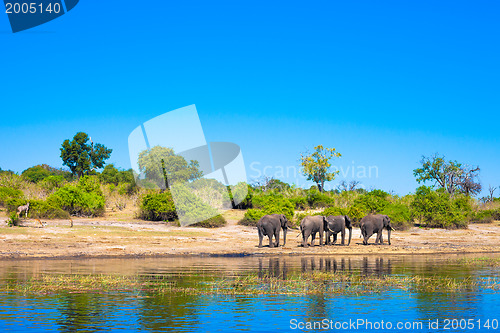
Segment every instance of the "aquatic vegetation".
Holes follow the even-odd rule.
[[[193,295],[277,295],[329,294],[336,295],[360,295],[400,290],[408,292],[429,293],[453,293],[483,290],[500,291],[500,279],[492,278],[485,279],[477,277],[456,278],[440,275],[403,274],[393,275],[367,275],[360,272],[350,272],[342,271],[332,272],[311,271],[307,272],[295,272],[285,275],[274,276],[267,273],[249,273],[231,276],[207,275],[195,275],[189,278],[172,275],[136,276],[114,275],[40,274],[25,280],[20,279],[7,282],[0,286],[0,292],[32,294],[69,293],[95,293],[130,292],[145,295],[158,295],[175,293]],[[493,264],[498,265],[499,259],[484,259],[479,260],[473,259],[475,265],[489,266]]]

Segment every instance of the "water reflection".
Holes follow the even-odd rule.
[[[7,293],[0,296],[0,331],[10,330],[35,331],[102,331],[119,328],[135,331],[168,332],[235,331],[289,331],[289,323],[292,318],[311,321],[324,319],[347,320],[361,318],[371,320],[430,320],[448,318],[481,319],[496,318],[500,310],[496,294],[483,290],[436,291],[432,292],[424,288],[416,288],[410,294],[400,289],[379,294],[349,295],[329,293],[294,295],[237,295],[233,296],[203,295],[176,292],[160,294],[147,291],[130,291],[118,293],[69,293],[38,295]],[[0,261],[0,285],[7,286],[44,274],[114,274],[136,276],[145,281],[164,279],[174,282],[179,286],[193,286],[200,282],[239,275],[252,274],[264,279],[271,277],[285,280],[294,275],[311,272],[345,272],[368,277],[378,277],[398,275],[427,275],[477,279],[490,276],[498,277],[498,268],[480,269],[447,261],[452,257],[398,256],[355,256],[349,257],[327,256],[287,257],[270,257],[228,258],[182,258],[30,261]]]

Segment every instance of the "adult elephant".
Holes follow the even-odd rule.
[[[387,229],[388,235],[388,244],[391,245],[390,237],[391,235],[391,230],[394,230],[391,224],[391,220],[387,215],[376,214],[363,217],[360,224],[361,232],[363,238],[363,244],[366,245],[368,244],[368,239],[375,233],[377,234],[375,244],[382,244],[383,240],[382,233],[383,229]]]
[[[307,241],[309,236],[311,236],[311,245],[312,247],[317,233],[319,233],[319,245],[322,246],[323,244],[323,238],[324,232],[329,230],[328,227],[328,221],[326,217],[317,215],[319,216],[307,216],[301,221],[300,228],[303,237],[303,241],[302,243],[303,247],[308,247]]]
[[[285,215],[281,214],[272,214],[270,215],[265,215],[257,222],[257,226],[259,238],[259,248],[262,247],[262,241],[264,236],[269,236],[269,247],[271,248],[279,246],[280,236],[280,230],[283,229],[283,234],[284,238],[283,247],[286,243],[286,238],[288,227],[288,221]],[[273,236],[274,236],[276,242],[274,244],[272,240]]]
[[[348,244],[349,246],[351,241],[352,235],[352,221],[349,216],[345,215],[341,216],[333,216],[331,215],[327,217],[328,225],[328,232],[327,230],[325,245],[335,244],[337,240],[337,236],[340,231],[341,235],[341,245],[345,245],[345,239],[346,227],[349,231],[349,237]],[[331,236],[333,236],[333,241],[331,244]]]

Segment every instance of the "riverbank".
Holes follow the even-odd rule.
[[[119,220],[111,218],[91,219],[74,219],[72,228],[69,220],[43,221],[47,223],[43,228],[37,220],[24,220],[21,227],[8,227],[4,217],[0,217],[0,259],[90,257],[188,256],[236,256],[257,255],[266,256],[279,254],[284,255],[368,255],[381,254],[486,253],[500,252],[500,225],[499,221],[489,224],[472,224],[466,230],[455,230],[412,228],[406,231],[396,231],[392,233],[391,246],[362,245],[359,228],[354,228],[350,246],[316,246],[308,248],[301,248],[301,238],[297,229],[288,231],[286,246],[277,248],[258,247],[258,238],[256,228],[237,225],[239,211],[228,211],[226,218],[229,224],[225,227],[215,229],[195,228],[191,227],[183,228],[173,226],[160,222],[148,222],[137,220]],[[376,237],[372,236],[369,243],[373,244]],[[388,236],[384,231],[384,242]],[[266,236],[264,244],[268,244]]]

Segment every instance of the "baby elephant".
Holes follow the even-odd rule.
[[[283,247],[286,243],[286,238],[288,227],[288,221],[285,215],[281,214],[273,214],[269,215],[265,215],[257,222],[257,226],[259,238],[259,248],[262,247],[262,241],[264,236],[269,236],[269,247],[271,248],[279,246],[280,234],[280,229],[283,229],[284,237]],[[273,243],[272,238],[273,234],[277,243]]]
[[[394,230],[390,222],[391,222],[390,218],[386,215],[377,214],[375,215],[369,215],[362,218],[361,223],[361,233],[363,237],[363,244],[366,245],[368,244],[368,239],[375,233],[377,234],[375,244],[382,244],[383,242],[382,232],[384,228],[387,229],[388,235],[388,244],[391,245],[390,237],[391,233],[391,230]]]
[[[345,237],[346,227],[349,231],[349,237],[348,244],[349,246],[351,241],[352,235],[352,220],[347,215],[339,216],[333,216],[331,215],[327,217],[328,225],[328,232],[327,230],[325,245],[335,244],[337,240],[337,236],[340,231],[341,235],[341,245],[345,245]],[[333,243],[331,243],[331,237],[333,234]]]

